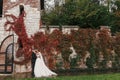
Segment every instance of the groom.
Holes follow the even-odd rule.
[[[32,55],[31,62],[32,72],[31,73],[32,77],[35,77],[34,72],[35,62],[37,57],[36,56],[35,52],[33,50]]]

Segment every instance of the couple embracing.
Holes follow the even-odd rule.
[[[41,52],[40,52],[36,49],[34,50],[33,50],[31,62],[32,70],[32,77],[46,77],[57,76],[57,74],[56,73],[51,71],[46,65],[45,63],[42,55]]]

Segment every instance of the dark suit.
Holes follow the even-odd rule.
[[[33,52],[32,53],[31,64],[32,70],[32,74],[31,72],[32,77],[36,76],[34,74],[34,70],[36,58],[37,58],[35,53]]]

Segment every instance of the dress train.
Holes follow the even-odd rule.
[[[57,76],[57,74],[56,73],[51,71],[45,64],[41,53],[39,51],[39,54],[37,54],[37,58],[35,63],[34,74],[35,72],[35,77],[46,77]]]

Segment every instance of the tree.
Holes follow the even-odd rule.
[[[43,21],[46,23],[44,24],[53,25],[77,25],[83,28],[99,28],[99,26],[103,25],[107,26],[111,26],[113,21],[112,17],[113,19],[112,12],[111,14],[108,10],[108,7],[101,5],[99,5],[95,3],[93,3],[93,0],[67,0],[65,4],[60,6],[59,6],[49,13],[44,14],[42,17]]]
[[[113,13],[115,17],[114,21],[115,21],[113,26],[112,27],[112,32],[119,32],[120,30],[120,1],[118,0],[116,0],[115,5],[116,6],[112,8],[113,12]]]

